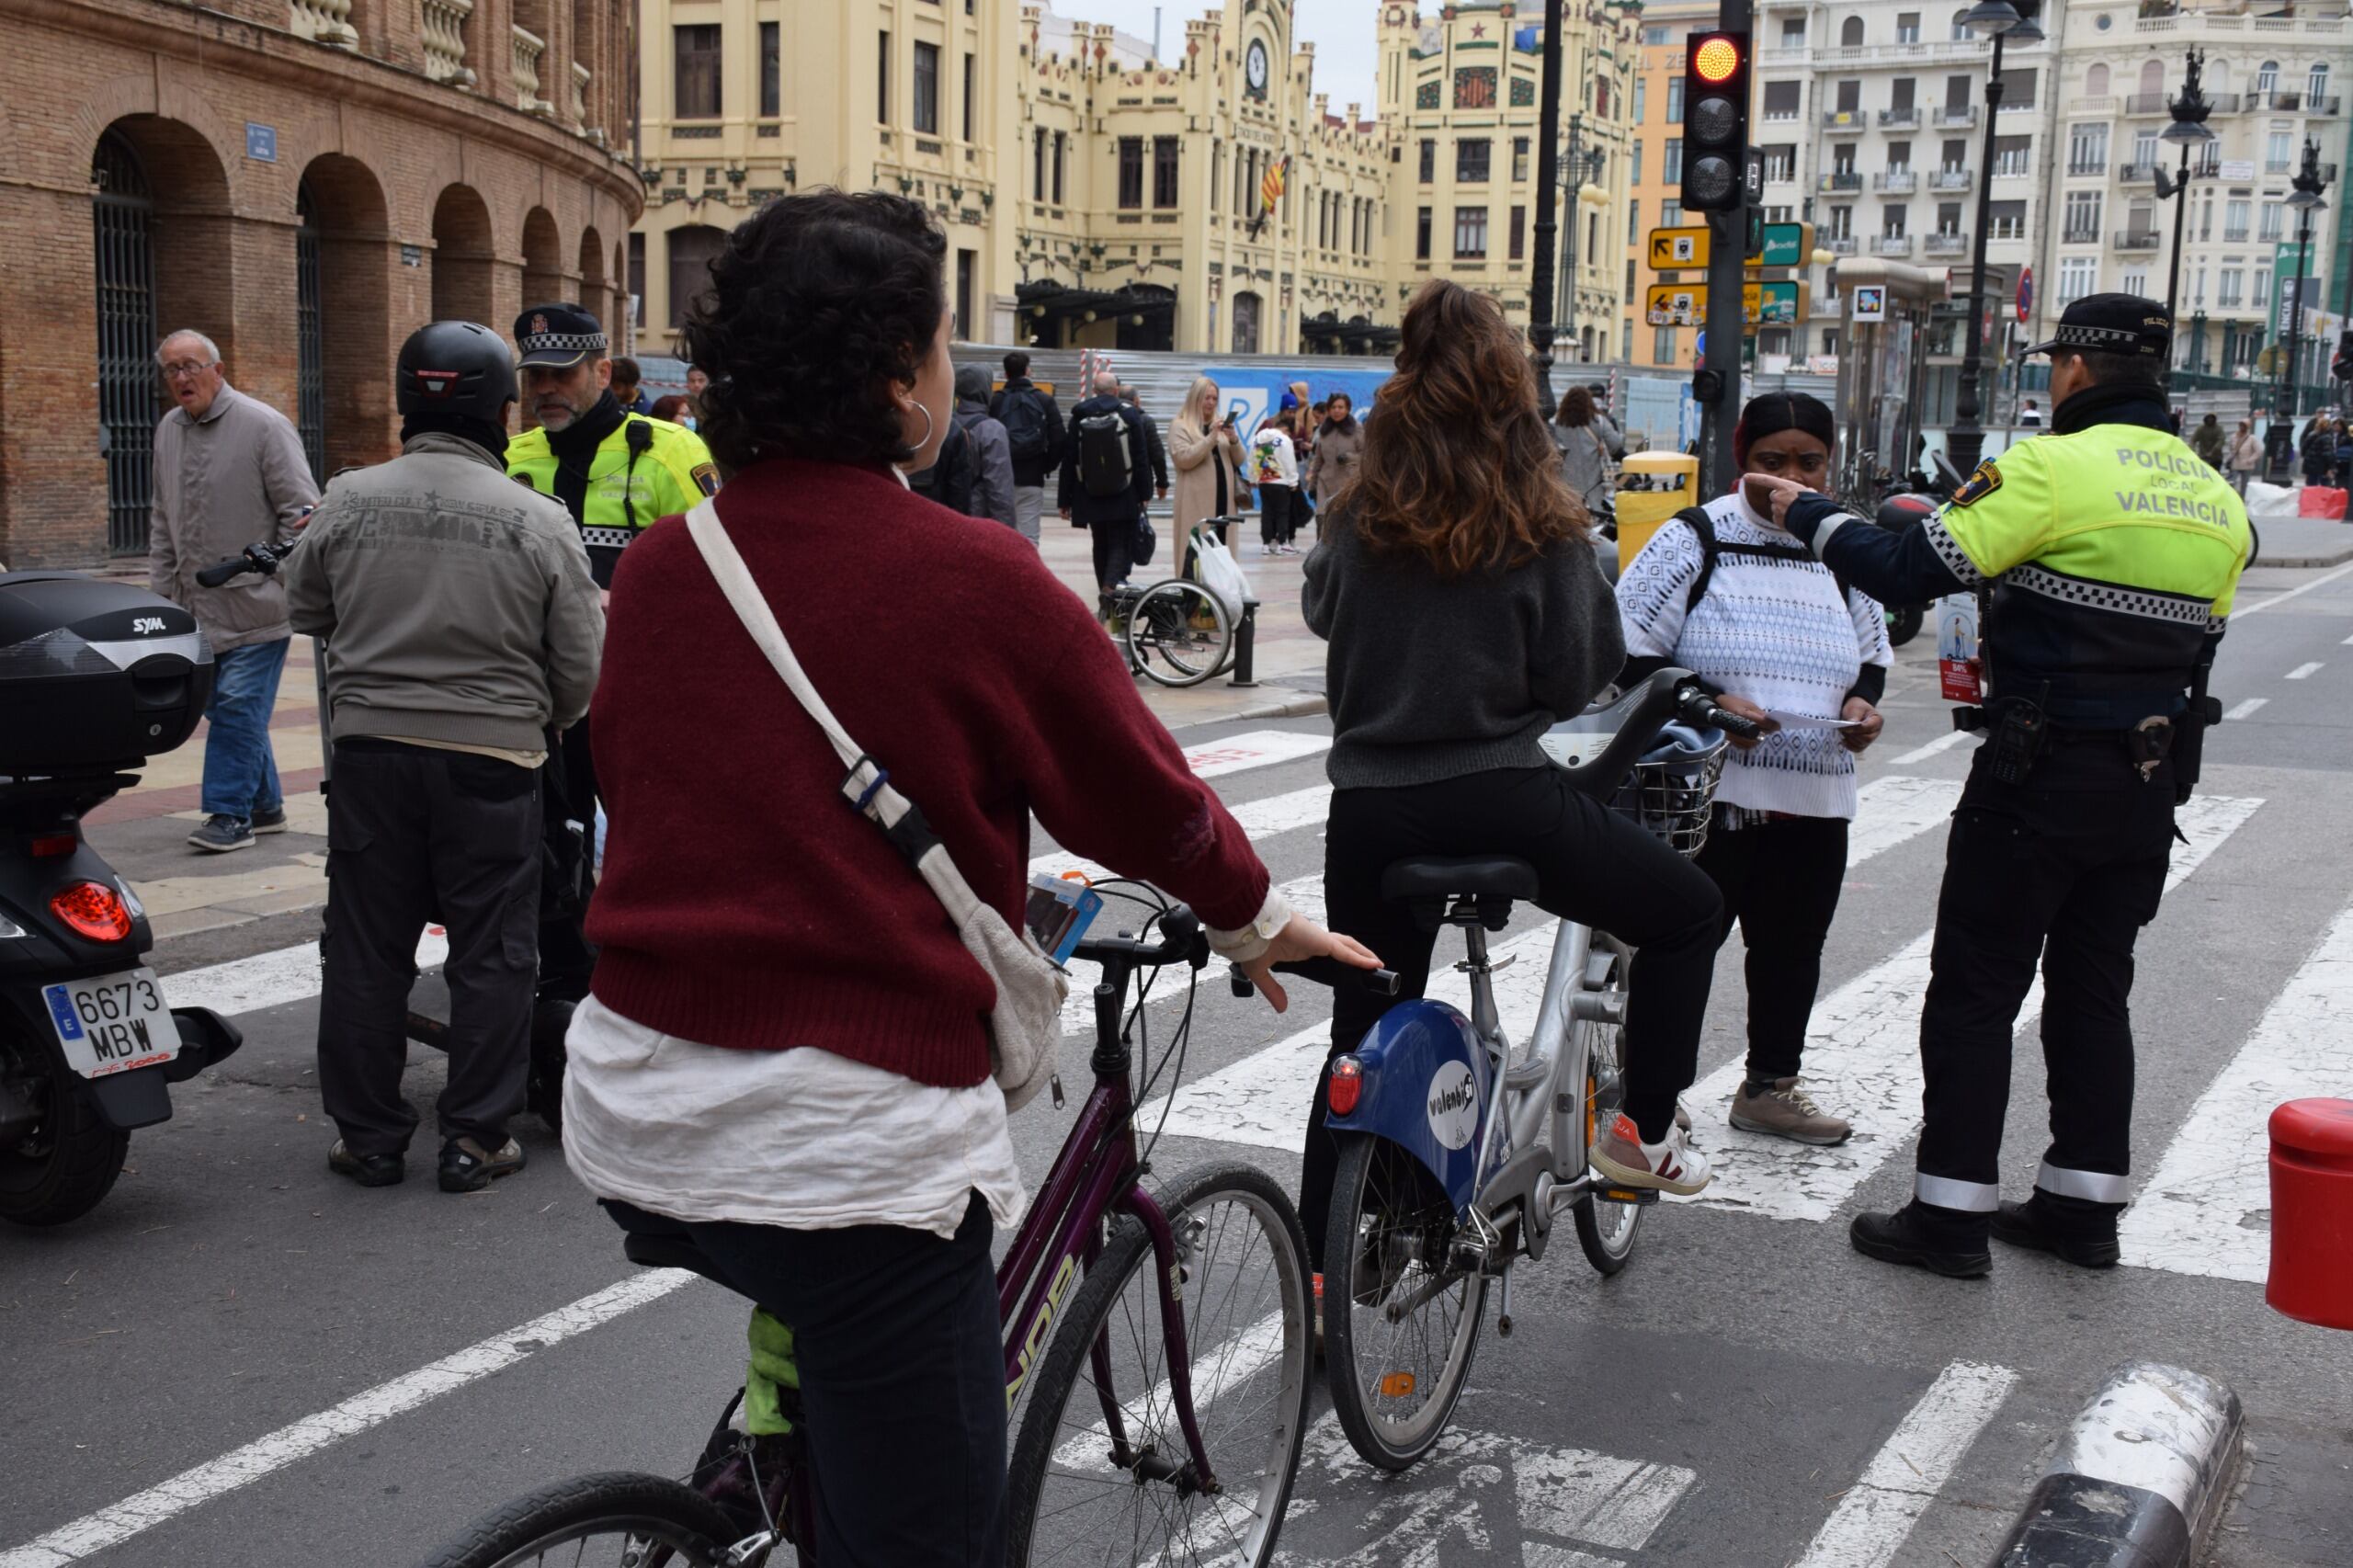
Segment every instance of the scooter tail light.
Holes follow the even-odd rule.
[[[103,943],[129,939],[134,925],[131,914],[117,889],[94,881],[82,881],[57,892],[50,901],[51,910],[61,921],[87,939]]]
[[[1359,1102],[1362,1089],[1362,1068],[1359,1060],[1352,1053],[1340,1055],[1333,1063],[1327,1089],[1327,1102],[1331,1114],[1344,1116],[1353,1114]]]
[[[55,858],[68,857],[74,853],[80,842],[78,835],[71,833],[62,833],[39,835],[31,839],[28,846],[31,856],[36,858]]]

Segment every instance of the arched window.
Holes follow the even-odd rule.
[[[2097,63],[2090,66],[2086,74],[2086,96],[2094,97],[2109,97],[2110,89],[2109,68],[2104,63]]]
[[[2154,95],[2162,97],[2165,92],[2163,62],[2152,60],[2144,62],[2140,72],[2138,92],[2143,96]]]
[[[1975,38],[1968,24],[1969,10],[1964,8],[1953,12],[1950,28],[1950,36],[1953,40],[1966,41]]]
[[[2273,94],[2278,90],[2279,62],[2275,60],[2266,60],[2257,70],[2253,91],[2258,96]]]
[[[1245,291],[1236,294],[1233,301],[1233,352],[1240,354],[1254,354],[1259,352],[1259,329],[1260,298],[1256,292]]]
[[[2330,72],[2328,63],[2325,61],[2315,61],[2311,67],[2308,77],[2306,108],[2309,112],[2318,108],[2317,101],[2326,96]]]
[[[1864,40],[1864,21],[1859,17],[1849,17],[1841,25],[1840,43],[1842,47],[1860,47]]]

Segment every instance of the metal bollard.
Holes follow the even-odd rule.
[[[1249,687],[1256,686],[1254,665],[1255,642],[1255,617],[1259,602],[1255,599],[1245,599],[1241,619],[1236,629],[1235,656],[1229,686],[1236,687]]]

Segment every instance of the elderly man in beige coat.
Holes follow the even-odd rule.
[[[183,330],[164,338],[155,355],[175,406],[159,423],[154,438],[150,554],[151,588],[191,611],[215,651],[214,684],[206,712],[208,723],[200,805],[208,819],[188,839],[199,850],[218,853],[251,846],[255,834],[283,831],[287,821],[267,728],[291,635],[284,590],[273,577],[247,572],[215,588],[199,585],[197,573],[256,543],[290,540],[320,497],[296,428],[283,415],[227,384],[217,347],[203,334]]]

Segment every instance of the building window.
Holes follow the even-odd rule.
[[[2073,175],[2098,175],[2106,172],[2109,125],[2105,123],[2076,124],[2070,131],[2068,174]]]
[[[764,117],[774,118],[780,114],[780,23],[771,21],[760,23],[760,57],[761,79],[759,113]]]
[[[1427,185],[1435,180],[1436,140],[1426,138],[1419,142],[1419,183]]]
[[[1765,146],[1762,150],[1764,179],[1768,182],[1786,182],[1795,179],[1795,144],[1777,144]]]
[[[1781,23],[1780,44],[1785,50],[1803,47],[1806,36],[1806,21],[1801,17],[1784,17]]]
[[[970,342],[975,335],[972,312],[975,277],[977,267],[977,252],[968,249],[959,249],[956,254],[955,290],[955,318],[954,337]]]
[[[1053,133],[1052,177],[1051,204],[1058,207],[1064,204],[1066,158],[1068,143],[1066,131],[1058,131]]]
[[[1652,363],[1656,366],[1674,366],[1677,360],[1676,329],[1670,325],[1654,328]]]
[[[975,141],[977,85],[977,57],[968,51],[962,56],[961,127],[961,139],[968,143]]]
[[[1525,182],[1529,176],[1529,138],[1523,136],[1512,139],[1512,179],[1516,182]]]
[[[2256,308],[2264,308],[2268,304],[2270,275],[2269,265],[2258,265],[2255,269],[2250,301]]]
[[[2031,136],[2006,136],[1995,138],[1995,155],[1993,174],[1999,176],[2022,176],[2030,174]]]
[[[2056,302],[2063,307],[2093,292],[2097,286],[2097,257],[2063,257],[2060,262]]]
[[[1214,140],[1211,143],[1211,157],[1209,179],[1209,193],[1210,210],[1212,214],[1221,212],[1222,206],[1223,151],[1222,143]]]
[[[1881,233],[1883,237],[1899,238],[1906,235],[1908,210],[1904,205],[1892,204],[1883,207]]]
[[[2287,131],[2272,130],[2267,135],[2265,172],[2268,174],[2288,174],[2292,166],[2292,133]]]
[[[2015,240],[2024,238],[2027,202],[2020,200],[1993,201],[1987,204],[1989,238]]]
[[[2074,191],[2065,197],[2063,233],[2064,243],[2076,244],[2097,243],[2099,233],[2102,197],[2099,191]]]
[[[1433,220],[1431,208],[1426,206],[1418,208],[1415,253],[1415,259],[1426,262],[1431,257]]]
[[[1861,47],[1865,40],[1865,24],[1860,17],[1849,17],[1841,24],[1840,47],[1848,49]]]
[[[1118,142],[1118,206],[1123,210],[1141,209],[1143,198],[1143,143],[1140,137],[1124,137]]]
[[[1646,117],[1647,89],[1647,77],[1637,76],[1633,87],[1631,122],[1638,125],[1643,122]]]
[[[1663,180],[1670,184],[1679,184],[1682,178],[1682,138],[1670,138],[1665,141],[1662,174]]]
[[[1643,182],[1643,144],[1639,139],[1631,142],[1630,155],[1630,183],[1640,186]]]
[[[1525,250],[1526,209],[1516,204],[1510,210],[1508,237],[1508,258],[1514,261],[1524,260]]]
[[[1033,199],[1042,203],[1048,196],[1046,165],[1047,131],[1040,126],[1033,131],[1033,156],[1032,187]]]
[[[1487,253],[1488,210],[1483,206],[1456,208],[1453,255],[1458,259],[1483,259]]]
[[[1159,209],[1175,209],[1179,203],[1178,182],[1178,138],[1171,136],[1154,138],[1154,206]]]
[[[1239,354],[1254,354],[1259,352],[1259,328],[1260,299],[1256,292],[1245,291],[1234,295],[1233,301],[1233,352]]]
[[[2022,68],[2013,71],[2006,70],[2003,75],[2004,96],[2000,108],[2004,114],[2035,108],[2039,72],[2034,68]]]
[[[1919,13],[1902,13],[1897,16],[1896,28],[1896,43],[1901,44],[1917,44],[1920,40],[1921,17]]]
[[[1671,124],[1681,124],[1683,119],[1684,80],[1680,75],[1670,77],[1667,84],[1667,97],[1665,108],[1665,122]]]
[[[891,78],[892,35],[886,30],[879,33],[877,89],[878,93],[877,123],[888,124],[891,120]]]
[[[1678,199],[1668,199],[1662,202],[1661,225],[1666,227],[1674,227],[1681,225],[1684,213]]]
[[[673,328],[683,326],[690,311],[710,289],[710,265],[726,248],[727,231],[704,225],[687,225],[668,231],[665,239],[668,286],[668,325]]]
[[[2284,203],[2275,200],[2265,202],[2261,209],[2258,222],[2258,238],[2263,241],[2277,242],[2283,237]]]
[[[1458,142],[1455,176],[1457,183],[1480,184],[1487,182],[1491,172],[1491,142],[1484,138],[1466,138]]]
[[[2242,305],[2245,278],[2244,271],[2239,268],[2224,268],[2220,272],[2217,305],[2222,308],[2236,308]]]
[[[628,236],[627,257],[627,286],[631,297],[632,324],[642,330],[645,324],[646,262],[646,236],[642,233],[632,233]]]
[[[918,134],[938,135],[939,128],[939,50],[937,44],[918,41],[914,46],[914,68],[913,128]]]
[[[1829,237],[1841,240],[1853,238],[1853,208],[1849,205],[1839,205],[1829,208]]]
[[[2254,93],[2259,97],[2272,94],[2277,91],[2279,67],[2277,60],[2266,60],[2259,67],[2255,79]]]
[[[722,115],[721,80],[722,28],[717,23],[674,27],[675,96],[674,115],[680,119],[712,119]]]
[[[1763,119],[1768,121],[1795,121],[1801,117],[1802,84],[1795,81],[1778,81],[1765,83],[1763,93]]]
[[[1628,205],[1628,223],[1626,243],[1630,247],[1639,244],[1642,233],[1641,221],[1641,204],[1639,199],[1631,199]]]
[[[2244,243],[2248,237],[2250,205],[2247,201],[2235,199],[2226,202],[2224,240],[2231,243]]]

